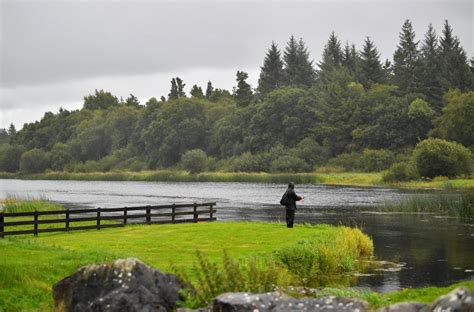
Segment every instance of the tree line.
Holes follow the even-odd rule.
[[[104,90],[98,90],[84,97],[83,108],[75,111],[61,110],[56,115],[48,111],[40,121],[24,125],[19,132],[13,126],[0,132],[0,171],[41,172],[45,170],[87,171],[136,170],[184,167],[193,172],[204,170],[291,172],[311,171],[320,166],[340,166],[349,170],[382,170],[397,162],[407,160],[416,144],[429,137],[443,138],[474,149],[474,67],[447,20],[439,36],[430,24],[422,40],[417,39],[411,23],[408,19],[401,28],[398,45],[391,60],[382,61],[375,43],[367,36],[360,51],[352,44],[343,44],[334,32],[330,34],[320,61],[314,64],[304,41],[291,36],[283,51],[273,41],[264,57],[257,86],[254,90],[247,81],[249,75],[241,70],[236,72],[236,87],[231,91],[214,87],[210,80],[204,89],[196,84],[191,87],[189,95],[185,93],[185,82],[178,77],[172,78],[169,94],[158,99],[153,97],[143,104],[132,93],[125,101]]]

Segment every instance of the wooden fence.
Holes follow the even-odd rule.
[[[56,232],[66,232],[74,230],[79,230],[98,229],[125,226],[129,220],[134,220],[134,223],[147,224],[164,224],[181,223],[205,221],[215,221],[214,213],[216,213],[214,207],[216,203],[213,202],[209,203],[177,204],[168,205],[113,208],[77,209],[71,209],[48,211],[20,212],[14,213],[0,213],[0,238],[9,235],[32,234],[36,237],[39,233]],[[60,227],[40,228],[40,225],[50,225],[53,224],[64,224],[64,227]],[[92,220],[93,224],[89,225],[73,226],[77,222],[91,222]],[[19,230],[7,230],[8,227],[18,227],[19,225],[23,228]],[[24,229],[29,225],[33,225],[33,229]],[[101,224],[101,221],[111,221],[106,224]],[[19,217],[23,219],[20,221],[13,221]],[[26,217],[32,217],[32,220],[24,220]],[[44,216],[48,216],[46,219],[40,219]],[[200,215],[207,215],[201,218]],[[189,219],[187,216],[193,216]]]

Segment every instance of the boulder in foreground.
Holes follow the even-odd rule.
[[[60,281],[53,286],[54,312],[65,311],[122,311],[126,312],[139,311],[172,311],[180,298],[179,291],[183,286],[181,282],[175,275],[163,273],[146,265],[137,258],[120,259],[106,264],[84,266],[73,274]]]

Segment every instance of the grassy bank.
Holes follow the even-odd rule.
[[[317,241],[321,252],[326,249],[337,256],[334,260],[350,257],[358,257],[372,254],[371,241],[359,231],[342,227],[320,226],[313,227],[303,226],[290,230],[281,224],[237,222],[149,226],[143,225],[132,225],[122,228],[97,231],[45,234],[38,237],[22,236],[0,240],[0,309],[16,311],[20,310],[49,309],[52,303],[51,296],[51,285],[74,271],[79,267],[86,264],[108,261],[118,258],[129,257],[136,257],[150,265],[165,271],[172,271],[173,264],[190,275],[192,280],[196,280],[197,276],[193,270],[196,265],[196,250],[200,250],[209,262],[220,262],[225,248],[230,257],[238,261],[252,256],[264,259],[275,254],[275,251],[284,251],[303,239],[309,242]],[[368,242],[365,247],[358,245],[360,240]],[[335,240],[340,242],[339,247],[333,248]],[[340,267],[336,264],[331,264],[338,271]],[[336,272],[322,271],[322,275]],[[358,237],[356,241],[352,237]]]
[[[474,292],[474,281],[464,281],[445,287],[408,288],[397,291],[386,293],[383,294],[371,291],[362,291],[353,289],[325,288],[317,292],[310,297],[337,296],[355,298],[361,299],[366,301],[370,304],[371,308],[375,309],[399,302],[415,302],[430,303],[440,296],[448,293],[458,287],[465,287]],[[293,295],[297,296],[299,295],[295,294]]]
[[[274,173],[208,172],[197,174],[191,174],[185,171],[173,170],[161,170],[157,171],[127,172],[129,171],[118,172],[95,172],[85,173],[53,172],[34,174],[24,174],[0,173],[0,178],[7,179],[14,179],[59,180],[88,180],[111,181],[141,181],[184,182],[241,182],[264,183],[288,183],[288,181],[292,181],[298,184],[319,184],[353,186],[372,186],[417,189],[474,189],[474,179],[462,178],[453,179],[449,180],[445,179],[435,179],[432,181],[411,181],[391,183],[386,183],[382,181],[382,172],[374,173],[348,172],[333,172],[329,171],[309,173]]]

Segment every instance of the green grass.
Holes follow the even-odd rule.
[[[432,181],[412,181],[388,183],[382,181],[383,172],[368,173],[362,172],[340,172],[335,169],[324,169],[311,173],[253,173],[231,172],[207,172],[196,174],[191,174],[185,171],[179,170],[165,170],[134,172],[124,171],[99,172],[81,173],[59,172],[51,172],[35,174],[4,173],[0,172],[0,178],[7,179],[13,178],[28,179],[61,180],[78,180],[119,181],[161,181],[166,182],[170,181],[175,182],[241,182],[264,183],[288,183],[289,180],[299,184],[319,184],[353,186],[376,186],[398,188],[421,189],[474,189],[474,179],[470,178],[459,178],[447,180],[443,179],[436,179]]]
[[[430,213],[432,213],[457,217],[464,220],[470,220],[474,219],[474,192],[470,191],[469,192],[448,194],[419,194],[410,196],[403,199],[398,203],[387,202],[377,208],[382,211],[399,212]]]
[[[315,253],[328,252],[329,258],[334,258],[335,271],[340,270],[345,256],[367,257],[371,255],[372,248],[371,242],[359,230],[325,225],[311,226],[298,226],[291,230],[277,223],[229,222],[203,223],[175,225],[132,225],[122,228],[64,233],[53,233],[41,235],[36,238],[29,236],[19,236],[0,240],[0,311],[39,311],[50,310],[52,303],[51,288],[53,284],[86,264],[105,262],[124,257],[136,257],[148,264],[166,272],[171,272],[174,264],[192,275],[197,262],[196,250],[200,250],[208,263],[222,262],[223,250],[226,250],[228,267],[236,267],[236,263],[249,260],[249,266],[244,267],[258,273],[273,272],[266,267],[262,269],[268,256],[272,255],[278,258],[279,251],[289,250],[302,240],[314,247]],[[446,288],[409,289],[387,294],[340,289],[325,289],[317,295],[340,295],[360,298],[366,300],[374,307],[384,306],[391,303],[409,300],[428,302],[454,288],[459,284]],[[460,283],[474,291],[474,282]],[[250,259],[258,259],[254,270]],[[258,283],[255,287],[264,287],[264,283]],[[269,276],[267,281],[273,281],[274,276]]]
[[[448,293],[458,287],[465,287],[474,292],[474,281],[464,281],[445,287],[408,288],[397,291],[382,294],[368,290],[364,291],[352,289],[325,288],[317,292],[313,297],[334,296],[338,296],[356,298],[367,301],[373,309],[375,309],[393,304],[395,303],[413,301],[425,303],[430,303],[440,296]]]
[[[168,272],[172,271],[172,263],[192,274],[196,261],[196,250],[200,250],[210,261],[218,261],[222,258],[223,250],[227,250],[229,256],[235,259],[242,259],[251,256],[263,257],[293,244],[302,239],[323,236],[333,239],[346,233],[343,227],[318,226],[314,227],[303,226],[287,229],[283,224],[271,223],[229,222],[206,223],[173,225],[132,225],[122,228],[64,233],[54,233],[42,234],[38,237],[22,236],[0,240],[0,290],[0,309],[13,310],[33,310],[51,306],[51,287],[53,283],[70,274],[84,264],[101,262],[124,257],[136,257],[152,266]]]
[[[1,200],[0,199],[0,203],[3,204],[3,212],[7,213],[18,212],[29,212],[40,211],[57,210],[61,210],[65,208],[58,204],[51,203],[45,199],[30,199],[24,200],[13,197],[9,197],[9,198]]]

